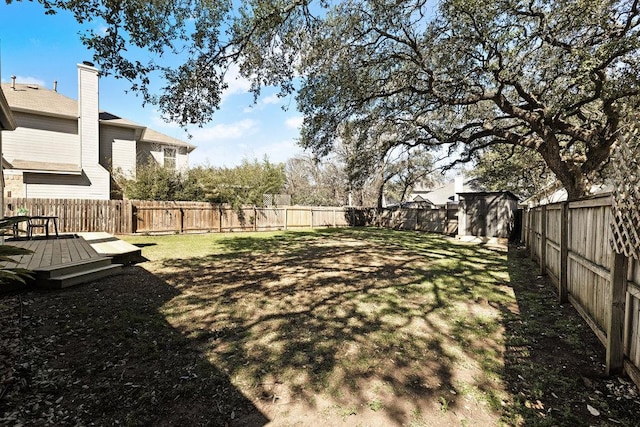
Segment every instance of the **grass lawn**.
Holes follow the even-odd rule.
[[[0,423],[51,424],[206,425],[360,425],[364,426],[497,425],[634,425],[640,406],[636,390],[628,381],[602,378],[603,348],[569,305],[559,306],[548,283],[536,275],[534,265],[514,248],[501,251],[429,234],[369,229],[217,235],[128,236],[125,240],[142,246],[148,262],[101,281],[57,292],[34,291],[0,299],[0,322],[5,325],[3,338],[10,342],[10,329],[21,341],[8,355],[13,358],[4,393],[0,390]]]

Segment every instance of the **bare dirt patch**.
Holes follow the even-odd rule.
[[[7,343],[8,362],[3,363],[1,418],[7,424],[248,425],[361,425],[365,426],[498,425],[595,425],[631,425],[640,406],[634,386],[624,380],[602,378],[602,348],[570,307],[557,307],[547,282],[536,278],[532,265],[516,251],[509,253],[451,241],[434,235],[373,230],[333,230],[311,233],[284,233],[269,237],[237,235],[211,241],[210,255],[192,257],[187,253],[156,259],[99,282],[57,292],[33,291],[0,299],[2,343]],[[589,414],[586,404],[599,410],[599,416]]]

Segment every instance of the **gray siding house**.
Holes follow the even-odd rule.
[[[15,130],[16,126],[15,120],[12,114],[5,96],[1,88],[0,89],[0,154],[2,151],[2,141],[3,135],[7,133],[7,131],[11,131]],[[4,180],[0,179],[0,206],[4,206]],[[4,218],[4,210],[0,208],[0,218]],[[0,240],[4,238],[0,235]],[[2,158],[2,164],[4,161]]]
[[[152,159],[162,165],[182,169],[188,167],[188,156],[194,146],[99,109],[99,85],[98,70],[89,63],[78,64],[78,101],[74,100],[58,93],[55,87],[51,90],[35,85],[17,83],[13,77],[11,83],[1,84],[8,106],[15,120],[16,130],[3,136],[2,147],[5,186],[3,197],[49,198],[110,199],[112,183],[111,171],[119,171],[130,176],[135,176],[136,168]]]
[[[478,190],[473,184],[472,180],[467,179],[463,176],[458,176],[455,179],[437,187],[431,188],[424,187],[419,183],[410,195],[408,199],[409,202],[420,202],[427,201],[434,207],[445,206],[450,203],[457,203],[459,200],[458,193],[465,192],[472,192]]]

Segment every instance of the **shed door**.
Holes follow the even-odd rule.
[[[467,228],[472,236],[486,236],[486,224],[487,210],[486,201],[483,196],[472,199],[468,205],[467,212]]]

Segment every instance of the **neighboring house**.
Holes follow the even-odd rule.
[[[567,193],[560,181],[556,181],[534,195],[524,200],[520,204],[522,206],[531,208],[537,206],[567,201]],[[593,195],[607,193],[614,191],[613,185],[610,182],[602,184],[596,184],[592,185],[589,191],[589,195]]]
[[[423,198],[419,194],[410,200],[400,203],[391,203],[384,206],[387,208],[398,208],[419,209],[435,209],[438,207],[428,200]]]
[[[196,147],[113,114],[99,110],[98,71],[91,63],[78,64],[78,101],[59,94],[55,82],[53,90],[30,84],[17,84],[14,76],[11,83],[1,85],[17,127],[13,132],[4,136],[2,150],[5,167],[4,173],[5,183],[4,195],[14,197],[49,198],[110,199],[113,172],[118,171],[134,177],[137,166],[147,163],[151,158],[161,165],[182,169],[187,167],[189,153]]]
[[[411,208],[418,208],[423,209],[436,208],[435,204],[428,199],[425,198],[420,195],[416,195],[409,201],[405,202],[401,204],[402,207]]]
[[[472,185],[472,179],[466,179],[462,176],[458,176],[454,180],[435,188],[426,188],[419,185],[414,189],[409,197],[409,202],[422,202],[427,201],[434,207],[444,206],[448,203],[454,203],[458,202],[458,193],[467,192],[472,192],[478,189]]]

